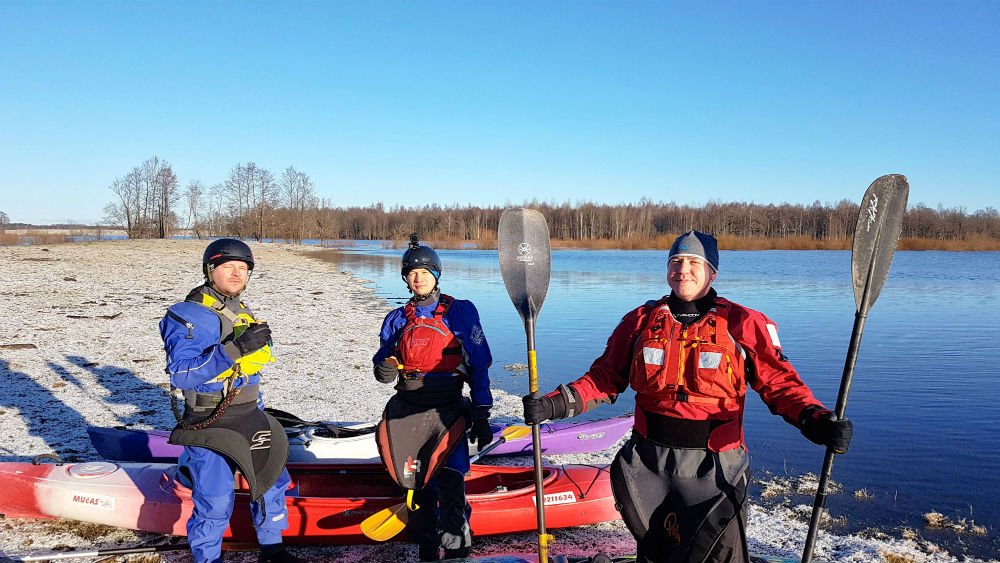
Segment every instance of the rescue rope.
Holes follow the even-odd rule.
[[[595,474],[590,483],[586,487],[586,491],[584,491],[584,487],[575,481],[570,473],[565,471],[565,465],[562,466],[564,473],[572,485],[576,487],[580,495],[580,499],[585,499],[600,477],[600,475],[606,471],[608,471],[607,466],[600,466],[588,464],[581,464],[581,465],[599,470]]]
[[[234,367],[233,375],[224,381],[223,398],[215,407],[208,417],[198,422],[190,424],[182,424],[181,428],[185,430],[201,430],[215,423],[222,415],[238,394],[242,391],[242,387],[233,389],[233,384],[236,378],[240,375],[238,362]]]

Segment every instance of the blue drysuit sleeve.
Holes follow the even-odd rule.
[[[217,383],[206,386],[207,383],[233,366],[234,362],[225,352],[220,341],[221,323],[216,313],[199,304],[188,302],[181,302],[170,307],[167,314],[158,324],[166,353],[167,369],[172,385],[177,388],[208,392],[216,390],[222,386]]]
[[[465,361],[468,368],[468,373],[470,389],[470,397],[474,407],[492,408],[493,401],[488,370],[493,361],[490,349],[480,322],[478,311],[471,301],[455,299],[444,320],[461,343]]]
[[[380,331],[380,346],[376,353],[372,359],[374,366],[394,353],[394,348],[398,338],[399,331],[405,326],[406,321],[403,308],[397,308],[387,314],[383,321],[382,327]]]

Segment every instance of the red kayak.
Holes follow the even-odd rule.
[[[58,517],[158,533],[186,535],[185,524],[192,509],[191,491],[175,480],[176,465],[148,463],[112,463],[106,461],[58,465],[12,462],[0,463],[0,513],[8,517],[42,518]],[[284,534],[286,543],[309,544],[345,544],[372,543],[361,532],[360,525],[369,515],[402,502],[401,492],[382,467],[370,465],[288,465],[293,482],[287,496],[290,527]],[[466,479],[468,499],[472,507],[471,526],[475,535],[490,535],[530,531],[536,528],[533,468],[473,465]],[[567,465],[543,468],[547,528],[569,527],[618,519],[606,466]],[[226,536],[236,541],[256,541],[250,522],[246,482],[238,483],[235,512]]]

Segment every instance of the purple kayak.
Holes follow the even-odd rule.
[[[375,425],[368,423],[357,424],[301,421],[297,424],[290,424],[288,418],[279,417],[289,438],[289,462],[304,463],[338,462],[351,463],[381,463],[374,437]],[[628,415],[606,419],[589,421],[561,421],[541,424],[541,431],[543,453],[551,455],[594,452],[607,449],[615,444],[633,426],[633,416]],[[169,431],[128,429],[124,427],[89,427],[87,431],[96,450],[105,459],[135,462],[176,462],[183,447],[168,443]],[[531,455],[532,441],[529,433],[526,437],[509,440],[486,454],[492,456]],[[493,425],[494,435],[499,435],[507,426]]]

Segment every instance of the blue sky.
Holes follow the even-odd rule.
[[[289,165],[310,175],[320,195],[334,205],[519,204],[527,200],[615,203],[648,199],[700,205],[711,200],[802,203],[858,200],[874,177],[894,171],[909,176],[911,204],[977,209],[1000,206],[1000,2],[857,1],[813,2],[470,1],[466,2],[69,2],[0,0],[0,208],[16,223],[93,222],[102,218],[112,181],[154,154],[172,165],[183,187],[194,178],[207,185],[223,182],[232,166],[252,161],[278,175]]]

